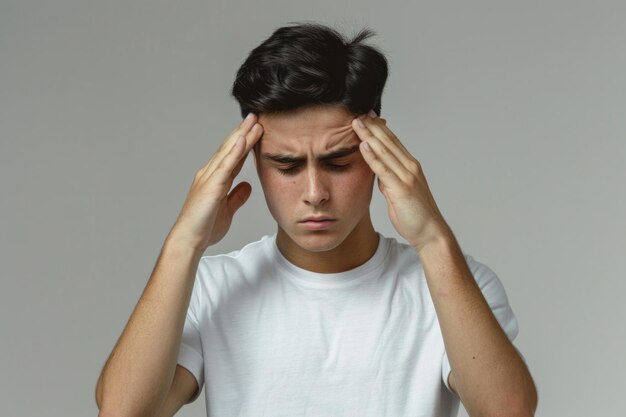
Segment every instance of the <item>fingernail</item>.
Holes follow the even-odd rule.
[[[358,118],[357,121],[358,125],[362,128],[365,128],[365,124],[363,123],[362,118]]]
[[[377,116],[377,114],[373,111],[375,110],[370,110],[368,113],[368,115],[372,118],[378,117]]]
[[[251,112],[250,111],[246,117],[246,120],[251,120],[253,116],[253,113]]]

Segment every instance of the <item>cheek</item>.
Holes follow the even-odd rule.
[[[374,180],[374,175],[367,165],[365,168],[356,170],[351,175],[343,177],[342,181],[338,182],[338,186],[335,191],[339,193],[347,204],[356,204],[367,203],[371,200]]]
[[[259,178],[268,207],[273,214],[280,210],[288,210],[289,201],[293,196],[298,195],[293,191],[297,186],[294,181],[277,173],[274,173],[267,169],[258,170]]]
[[[365,161],[361,161],[361,163],[357,164],[355,168],[354,174],[351,178],[352,186],[361,190],[365,188],[371,188],[373,184],[375,175],[369,166]]]

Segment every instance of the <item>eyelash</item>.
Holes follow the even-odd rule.
[[[278,172],[282,175],[295,175],[297,172],[301,167],[300,165],[297,165],[292,167],[286,168],[277,168]],[[337,172],[344,171],[349,168],[349,164],[337,165],[339,164],[326,164],[326,168],[331,171],[335,171]]]

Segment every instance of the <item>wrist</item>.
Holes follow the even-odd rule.
[[[169,252],[173,252],[179,254],[184,254],[191,255],[195,257],[201,257],[206,249],[199,246],[182,237],[175,233],[170,233],[167,237],[163,246],[165,250]]]
[[[423,243],[418,245],[414,245],[414,248],[420,256],[430,253],[443,250],[448,250],[457,244],[456,239],[452,231],[447,224],[443,224],[436,227],[430,238]]]

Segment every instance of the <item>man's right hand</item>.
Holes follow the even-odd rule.
[[[201,253],[208,247],[218,242],[224,237],[230,226],[234,214],[247,200],[251,193],[251,185],[246,182],[241,182],[230,191],[234,179],[240,171],[250,150],[262,135],[263,129],[261,125],[257,123],[258,116],[250,112],[239,126],[232,131],[217,151],[204,167],[197,171],[183,206],[173,227],[168,236],[168,240],[174,241]]]

